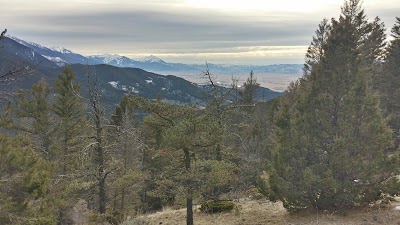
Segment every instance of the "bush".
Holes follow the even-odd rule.
[[[208,201],[202,204],[200,209],[202,212],[211,213],[216,213],[226,211],[231,211],[234,209],[235,205],[232,201]]]
[[[111,214],[107,214],[106,216],[106,220],[109,224],[116,225],[120,224],[122,223],[124,219],[124,215],[118,211],[113,211]]]

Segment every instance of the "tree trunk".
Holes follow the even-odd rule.
[[[100,214],[104,214],[106,210],[106,195],[105,178],[106,178],[104,170],[104,162],[103,149],[101,145],[100,145],[98,146],[97,147],[97,152],[98,156],[97,160],[98,168],[98,178],[99,198],[99,212]]]
[[[94,111],[94,118],[96,133],[96,138],[97,144],[95,149],[97,156],[96,161],[98,169],[97,174],[99,194],[98,196],[99,198],[99,213],[103,215],[106,211],[106,189],[105,182],[107,174],[105,172],[104,165],[105,167],[104,153],[103,132],[102,115],[102,111],[99,104],[98,100],[94,99],[92,103]]]
[[[188,196],[186,200],[187,214],[187,225],[193,225],[193,201],[191,195],[191,193],[188,193]]]
[[[99,182],[99,212],[100,214],[104,214],[106,211],[106,192],[105,183],[105,179],[101,179]]]
[[[190,180],[187,180],[187,184],[186,182],[187,188],[187,196],[186,200],[187,214],[187,225],[193,225],[193,204],[191,182]],[[189,149],[185,148],[182,150],[184,151],[185,161],[185,168],[188,173],[190,172],[191,166],[191,161]]]

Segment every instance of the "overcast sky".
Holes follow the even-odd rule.
[[[324,18],[338,17],[343,0],[114,0],[0,0],[1,9],[0,18],[0,29],[7,28],[8,34],[47,46],[60,46],[85,55],[112,53],[138,58],[152,54],[170,62],[199,63],[206,61],[213,63],[252,64],[303,63],[305,51],[319,22]],[[392,27],[396,16],[400,17],[400,7],[399,0],[364,0],[364,7],[369,18],[380,17],[385,23],[388,30]]]

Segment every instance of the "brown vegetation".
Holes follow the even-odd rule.
[[[349,225],[379,224],[396,225],[400,225],[400,211],[395,211],[394,207],[400,203],[398,201],[387,205],[376,205],[365,208],[357,208],[343,212],[333,212],[312,210],[302,211],[290,214],[283,208],[282,203],[278,202],[274,203],[267,200],[245,200],[243,199],[238,202],[238,207],[231,212],[212,214],[202,213],[198,207],[194,210],[195,225],[262,225],[269,224],[273,225],[302,224],[308,224],[315,225],[319,224],[336,225],[340,225],[344,224]],[[150,225],[184,225],[186,220],[186,213],[185,209],[176,210],[166,209],[164,211],[142,216],[148,220]]]

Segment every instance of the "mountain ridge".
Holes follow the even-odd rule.
[[[280,86],[274,89],[282,91],[293,81],[302,76],[303,64],[282,64],[260,65],[243,65],[207,63],[203,64],[193,64],[175,63],[167,62],[157,56],[151,55],[138,59],[134,59],[124,56],[116,54],[108,54],[84,56],[62,47],[49,48],[42,45],[20,39],[16,37],[8,36],[17,40],[22,44],[31,48],[48,59],[54,62],[61,67],[67,64],[72,64],[77,63],[90,65],[101,64],[106,64],[121,67],[125,67],[140,68],[150,72],[166,75],[172,74],[186,79],[192,82],[201,83],[199,76],[208,68],[214,74],[218,74],[221,81],[226,84],[230,83],[232,77],[241,77],[243,81],[252,71],[259,79],[261,86],[275,88],[271,86]]]
[[[117,103],[123,95],[130,94],[136,94],[151,99],[161,98],[162,100],[179,104],[198,104],[203,105],[208,101],[207,91],[203,86],[172,75],[162,75],[144,70],[139,68],[129,68],[117,67],[106,64],[98,64],[94,65],[82,64],[77,63],[70,65],[76,74],[76,80],[82,84],[82,92],[88,92],[87,76],[95,74],[104,99],[107,105],[112,106]],[[13,82],[13,85],[2,86],[4,91],[16,93],[19,88],[26,89],[31,88],[32,84],[44,77],[50,84],[62,73],[63,67],[43,56],[33,49],[14,40],[9,38],[4,38],[1,44],[5,46],[0,51],[0,75],[16,67],[29,67],[34,68],[25,79],[17,82]],[[263,94],[267,99],[271,99],[282,94],[263,87]]]

